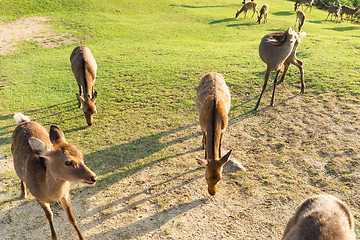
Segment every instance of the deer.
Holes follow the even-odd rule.
[[[336,22],[338,22],[338,14],[341,8],[342,8],[340,3],[337,5],[333,4],[335,3],[330,3],[330,5],[328,9],[329,14],[328,15],[325,20],[327,20],[330,15],[331,15],[331,19],[332,19],[332,15],[334,15],[336,19]],[[335,19],[334,20],[335,22]]]
[[[301,31],[306,19],[306,16],[304,12],[299,10],[299,11],[296,12],[296,19],[294,27],[295,29],[296,26],[297,21],[299,23],[298,27],[298,31],[301,32]]]
[[[225,134],[228,123],[228,115],[230,108],[231,99],[229,89],[223,77],[219,73],[213,72],[209,72],[202,77],[197,88],[196,106],[199,117],[199,121],[202,132],[202,149],[205,149],[205,159],[197,159],[197,163],[201,166],[205,167],[205,176],[208,187],[208,193],[211,195],[215,195],[216,191],[216,184],[221,180],[222,176],[223,167],[228,161],[232,150],[222,157],[221,156],[221,146],[224,134]]]
[[[305,12],[310,6],[310,13],[312,9],[312,5],[314,1],[315,0],[296,0],[294,11],[298,10],[297,9],[301,4],[302,8],[303,11],[303,5],[306,4],[307,4],[307,9],[306,7]]]
[[[284,232],[282,240],[302,240],[306,239],[311,240],[311,239],[336,240],[355,240],[354,223],[354,218],[348,206],[343,202],[334,196],[325,194],[318,195],[312,196],[303,201],[298,207],[295,214],[289,221]]]
[[[97,69],[97,65],[95,60],[89,48],[85,46],[81,45],[74,48],[70,56],[71,68],[78,85],[79,89],[79,94],[76,95],[78,102],[78,107],[82,107],[87,124],[90,126],[93,124],[93,115],[97,112],[96,108],[95,103],[97,96],[97,91],[94,92],[94,88]],[[81,96],[83,91],[84,98]]]
[[[251,18],[253,18],[253,17],[256,11],[257,15],[259,15],[259,13],[257,9],[257,3],[256,3],[252,1],[251,2],[245,3],[240,10],[236,12],[235,18],[237,18],[243,11],[244,13],[244,18],[246,18],[246,15],[248,10],[253,10],[253,14]]]
[[[267,16],[269,8],[270,7],[266,4],[264,4],[261,9],[260,11],[260,15],[258,17],[258,21],[256,21],[260,24],[262,18],[264,17],[264,23],[268,22],[267,21]]]
[[[359,5],[355,8],[349,7],[345,5],[341,7],[341,11],[340,15],[342,22],[343,20],[342,15],[345,14],[349,17],[350,15],[351,17],[351,21],[353,21],[353,17],[355,13],[359,10],[360,10],[360,5]]]
[[[260,95],[256,105],[254,109],[256,111],[258,108],[263,94],[266,88],[267,83],[271,72],[276,71],[274,82],[273,91],[270,106],[274,106],[274,98],[276,86],[284,81],[286,74],[290,64],[292,64],[298,67],[300,71],[301,79],[301,94],[303,94],[305,88],[304,79],[304,75],[303,62],[296,58],[296,51],[301,41],[300,40],[299,36],[304,36],[307,34],[303,32],[298,34],[290,27],[285,32],[271,33],[264,36],[261,41],[259,47],[259,53],[260,57],[265,64],[266,62],[267,68],[265,74],[263,87]],[[281,79],[279,82],[276,81],[283,65],[285,66]]]
[[[30,118],[21,113],[17,113],[13,116],[17,124],[18,124],[13,133],[12,138],[11,150],[13,157],[14,168],[21,181],[21,192],[20,199],[26,198],[26,186],[35,198],[43,209],[50,225],[52,240],[57,240],[58,238],[54,228],[53,219],[53,215],[50,206],[60,201],[61,204],[67,215],[69,221],[74,227],[78,235],[79,239],[83,240],[84,238],[77,224],[71,208],[71,204],[69,191],[71,182],[83,183],[89,186],[93,186],[96,182],[98,178],[84,163],[83,157],[82,153],[66,141],[64,134],[60,128],[54,125],[50,126],[50,130],[48,134],[43,126],[36,122],[30,121]]]

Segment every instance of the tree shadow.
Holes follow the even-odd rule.
[[[224,5],[208,6],[210,5],[204,6],[200,6],[188,5],[184,4],[182,5],[170,4],[170,6],[175,7],[191,8],[195,9],[200,8],[221,8],[226,7],[237,6],[239,5],[234,4]]]
[[[336,31],[340,32],[349,31],[358,30],[358,27],[354,26],[350,26],[348,27],[341,27],[329,28],[325,28],[327,29]]]
[[[274,12],[273,15],[278,16],[288,16],[295,15],[295,12],[285,11],[281,11],[277,12]]]
[[[217,24],[227,22],[231,22],[235,21],[235,18],[226,18],[224,19],[216,20],[209,23],[210,25],[215,24]]]

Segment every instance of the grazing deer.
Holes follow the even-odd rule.
[[[81,107],[81,105],[88,125],[91,126],[93,123],[93,114],[96,113],[96,108],[95,103],[97,96],[97,91],[94,92],[94,88],[97,69],[97,65],[95,60],[89,49],[85,46],[77,46],[73,51],[70,57],[71,67],[73,73],[77,81],[79,89],[79,94],[76,94],[78,101],[78,106]],[[84,93],[84,97],[81,96],[82,92]]]
[[[270,7],[266,4],[264,4],[261,9],[260,12],[260,16],[258,16],[258,21],[256,21],[260,24],[262,18],[264,17],[264,23],[268,22],[267,21],[267,16],[269,8]]]
[[[342,15],[345,14],[348,16],[348,20],[350,15],[351,18],[351,21],[353,21],[353,17],[355,13],[359,10],[360,10],[360,5],[359,5],[355,8],[349,7],[345,5],[341,7],[341,11],[340,15],[342,22],[343,20]]]
[[[253,17],[255,12],[257,12],[257,15],[259,15],[259,13],[257,9],[257,3],[256,3],[252,1],[250,2],[249,2],[243,5],[243,7],[238,11],[237,12],[235,18],[237,18],[243,11],[244,13],[244,18],[246,18],[247,11],[249,10],[253,10],[253,14],[252,17]]]
[[[26,197],[26,186],[44,210],[51,229],[52,240],[58,240],[53,223],[53,215],[49,205],[56,203],[59,200],[67,215],[69,221],[74,227],[78,235],[79,239],[84,239],[79,229],[72,211],[69,192],[70,186],[69,181],[83,183],[87,185],[94,185],[98,178],[84,163],[82,154],[73,146],[66,142],[64,134],[57,126],[51,125],[49,135],[41,124],[35,122],[31,122],[29,118],[20,113],[16,113],[14,117],[18,125],[13,132],[11,150],[13,157],[15,170],[21,181],[21,199]]]
[[[299,23],[298,27],[298,31],[301,32],[303,26],[306,19],[306,16],[304,12],[302,11],[297,11],[296,14],[296,19],[294,27],[295,29],[297,21]]]
[[[338,14],[341,8],[341,4],[340,3],[337,5],[333,4],[335,3],[330,3],[330,5],[328,9],[329,14],[328,15],[326,19],[325,19],[326,21],[331,14],[331,21],[332,19],[332,15],[334,15],[336,19],[336,22],[338,22]],[[335,22],[335,19],[334,20]]]
[[[299,205],[294,216],[290,220],[287,225],[282,239],[285,240],[328,240],[355,240],[354,225],[354,220],[351,212],[348,206],[337,198],[331,195],[317,195],[308,198]]]
[[[196,107],[199,114],[199,120],[203,136],[202,143],[202,148],[205,149],[205,159],[197,159],[198,164],[205,167],[205,175],[208,186],[208,191],[210,195],[215,195],[216,191],[216,185],[221,179],[224,164],[228,161],[231,153],[231,149],[227,154],[221,158],[221,148],[222,140],[228,124],[228,115],[230,108],[230,102],[231,102],[229,89],[220,73],[211,72],[202,77],[197,88]]]
[[[302,36],[306,35],[306,33],[301,33],[298,35],[291,27],[284,32],[276,33],[271,33],[264,36],[261,41],[259,47],[259,53],[260,57],[267,65],[266,73],[265,74],[263,87],[257,103],[254,109],[255,111],[259,107],[260,101],[265,90],[271,72],[276,71],[272,96],[270,106],[273,106],[274,102],[274,97],[275,93],[276,85],[281,83],[284,79],[290,64],[297,66],[300,70],[301,78],[301,94],[303,94],[305,89],[303,63],[296,58],[296,52],[297,48],[300,43],[299,35]],[[283,65],[285,65],[281,79],[277,84],[277,79]]]
[[[303,11],[303,5],[306,4],[307,6],[308,7],[304,10],[306,11],[310,6],[310,13],[312,9],[312,5],[314,1],[315,0],[296,0],[294,11],[298,10],[297,9],[301,4],[302,8]]]

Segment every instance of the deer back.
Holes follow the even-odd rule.
[[[236,18],[243,12],[247,12],[249,10],[254,10],[254,12],[257,7],[257,3],[256,3],[252,1],[250,2],[249,2],[243,5],[241,9],[238,11],[237,12],[235,18]]]
[[[259,53],[261,60],[267,64],[267,68],[273,71],[280,70],[283,64],[293,51],[295,43],[298,38],[297,33],[291,28],[290,28],[284,32],[275,33],[271,33],[264,36],[261,41],[259,47]]]
[[[222,76],[217,73],[211,72],[202,77],[198,86],[197,91],[196,105],[199,116],[199,122],[205,139],[205,150],[207,159],[198,159],[199,164],[205,167],[205,173],[208,186],[208,190],[211,195],[214,195],[216,191],[216,183],[221,180],[222,166],[228,161],[231,151],[220,159],[220,149],[223,135],[225,133],[228,122],[228,115],[230,108],[230,92]]]
[[[92,185],[96,182],[97,176],[84,164],[82,154],[73,146],[67,143],[63,133],[59,128],[54,125],[50,127],[50,134],[47,133],[43,126],[35,122],[25,121],[19,124],[15,129],[12,136],[12,141],[11,150],[13,157],[15,170],[20,179],[24,182],[34,197],[46,203],[54,203],[68,191],[69,187],[69,181],[74,182],[79,182]]]
[[[330,195],[317,195],[308,198],[299,205],[294,216],[290,220],[287,225],[282,239],[285,240],[321,239],[332,240],[355,240],[354,227],[354,220],[351,211],[347,205],[335,197]]]

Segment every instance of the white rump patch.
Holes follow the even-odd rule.
[[[297,35],[299,35],[299,37],[305,37],[306,36],[306,32],[301,32]]]
[[[22,122],[30,122],[30,118],[21,113],[15,113],[14,118],[17,124],[21,123]]]

